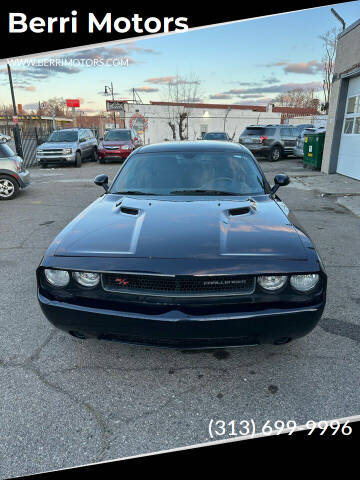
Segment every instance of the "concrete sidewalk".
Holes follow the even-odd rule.
[[[323,196],[332,196],[336,197],[336,203],[346,208],[356,215],[360,217],[360,181],[338,174],[325,174],[321,172],[289,172],[286,173],[291,177],[291,186],[302,189],[311,190],[318,192]]]

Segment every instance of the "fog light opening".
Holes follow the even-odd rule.
[[[87,337],[85,335],[80,332],[74,331],[69,331],[68,333],[72,336],[79,339],[87,339]]]
[[[291,341],[291,337],[282,337],[280,338],[275,341],[274,342],[275,345],[282,345],[290,342]]]

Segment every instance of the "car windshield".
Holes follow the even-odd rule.
[[[212,132],[214,133],[209,133],[205,134],[204,139],[205,140],[227,140],[227,136],[226,133],[224,133],[218,132],[220,133]]]
[[[76,142],[78,139],[78,132],[76,131],[54,131],[50,136],[47,141],[50,142]]]
[[[3,143],[0,143],[0,158],[7,158],[15,155],[14,151],[7,145]]]
[[[275,128],[261,127],[247,127],[240,136],[274,136],[275,134]]]
[[[251,156],[244,152],[166,152],[164,153],[139,153],[129,158],[112,185],[110,193],[125,194],[180,195],[232,195],[263,194],[265,187],[262,175]]]
[[[129,140],[131,139],[131,135],[130,131],[126,130],[120,130],[116,131],[110,131],[107,133],[106,134],[104,138],[105,141],[122,141]]]

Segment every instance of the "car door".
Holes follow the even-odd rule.
[[[89,157],[91,153],[91,147],[90,140],[88,132],[88,130],[83,130],[81,134],[82,142],[81,140],[82,149],[82,153],[83,157]]]

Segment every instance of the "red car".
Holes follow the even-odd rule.
[[[135,130],[131,129],[113,129],[106,132],[104,139],[102,139],[98,147],[98,155],[100,163],[104,163],[107,161],[124,161],[129,156],[132,151],[141,145],[140,140]]]

